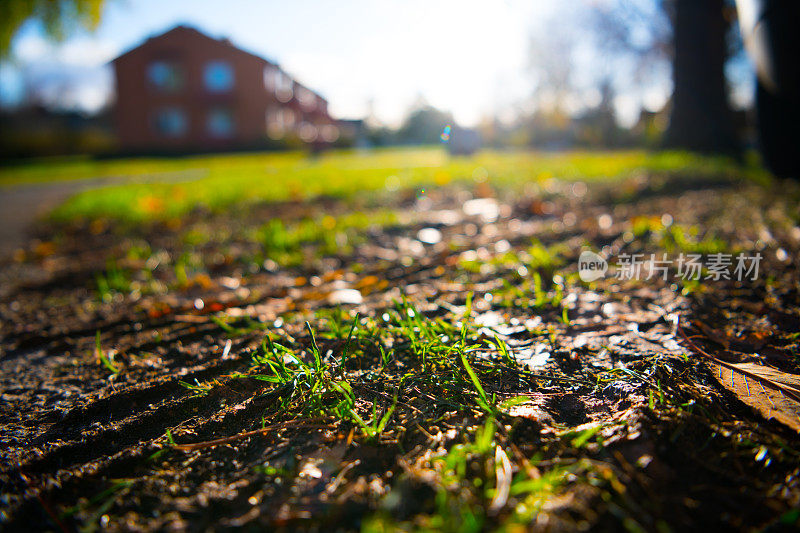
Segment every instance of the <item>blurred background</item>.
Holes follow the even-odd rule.
[[[0,4],[0,156],[6,165],[30,157],[69,155],[100,156],[300,148],[316,151],[334,147],[446,144],[456,153],[470,153],[479,147],[539,149],[665,147],[740,156],[757,144],[754,111],[755,74],[743,47],[733,1],[632,0],[488,1],[356,0],[340,3],[303,0],[294,2],[109,0],[5,1]]]

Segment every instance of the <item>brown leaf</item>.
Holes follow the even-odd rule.
[[[676,329],[680,336],[697,352],[707,358],[707,363],[718,382],[745,403],[759,411],[766,419],[774,419],[800,433],[800,376],[784,372],[775,368],[751,363],[730,363],[719,359],[699,348],[691,340],[678,324]]]
[[[774,368],[750,363],[728,363],[714,358],[708,361],[715,377],[721,385],[732,392],[743,402],[759,411],[766,419],[774,419],[800,433],[800,376],[786,373]]]

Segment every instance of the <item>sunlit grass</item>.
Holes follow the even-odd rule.
[[[498,186],[520,186],[532,182],[545,182],[550,179],[583,180],[624,177],[640,172],[656,173],[669,172],[701,177],[736,176],[764,180],[765,173],[752,167],[743,168],[728,160],[681,153],[650,153],[643,151],[541,153],[485,151],[471,157],[451,157],[441,148],[378,149],[370,152],[338,151],[314,157],[297,152],[283,153],[232,154],[166,159],[75,160],[38,162],[25,166],[0,169],[0,184],[110,177],[128,179],[126,183],[80,193],[53,212],[56,221],[102,218],[134,222],[167,220],[179,217],[200,206],[213,210],[260,201],[275,201],[312,198],[321,195],[343,197],[370,191],[442,186],[452,182],[485,182]]]
[[[251,239],[262,244],[264,256],[258,260],[270,259],[283,266],[298,265],[304,261],[303,246],[320,244],[317,254],[322,255],[351,254],[354,246],[367,240],[362,231],[373,225],[382,227],[397,223],[396,213],[385,211],[368,214],[357,211],[336,218],[330,215],[313,218],[307,218],[288,224],[279,219],[272,219],[262,226],[251,231]]]

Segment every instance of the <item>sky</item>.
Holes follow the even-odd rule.
[[[362,118],[368,115],[392,127],[420,100],[453,113],[458,124],[473,125],[486,116],[513,114],[530,95],[535,84],[528,67],[531,35],[552,30],[554,24],[569,24],[568,18],[558,15],[566,3],[577,7],[592,0],[298,0],[285,1],[265,0],[107,0],[107,7],[100,27],[93,33],[79,32],[60,44],[49,43],[35,24],[25,24],[13,43],[14,64],[0,64],[0,102],[13,103],[24,91],[21,72],[49,90],[64,106],[95,110],[106,101],[114,86],[108,62],[119,54],[176,25],[187,24],[216,37],[229,37],[235,45],[280,64],[287,72],[328,99],[331,113],[338,118]],[[663,103],[669,93],[668,71],[654,78],[649,86],[621,91],[615,104],[623,122],[633,122],[642,104],[653,109]]]

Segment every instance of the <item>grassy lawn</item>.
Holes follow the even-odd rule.
[[[395,190],[441,186],[454,182],[486,181],[495,186],[519,187],[527,183],[555,178],[573,180],[628,177],[636,173],[681,173],[694,176],[746,175],[763,180],[765,174],[754,168],[744,169],[724,159],[707,158],[681,153],[649,153],[644,151],[539,153],[486,151],[472,157],[449,157],[442,148],[416,148],[379,150],[365,154],[347,151],[331,152],[318,157],[310,157],[301,153],[242,154],[190,157],[178,159],[130,159],[99,161],[81,160],[42,162],[27,166],[0,169],[0,185],[107,177],[146,182],[112,186],[79,194],[52,214],[57,221],[104,218],[129,222],[160,221],[181,216],[199,206],[216,211],[238,204],[265,201],[295,200],[326,196],[345,198],[360,193],[384,189]]]

